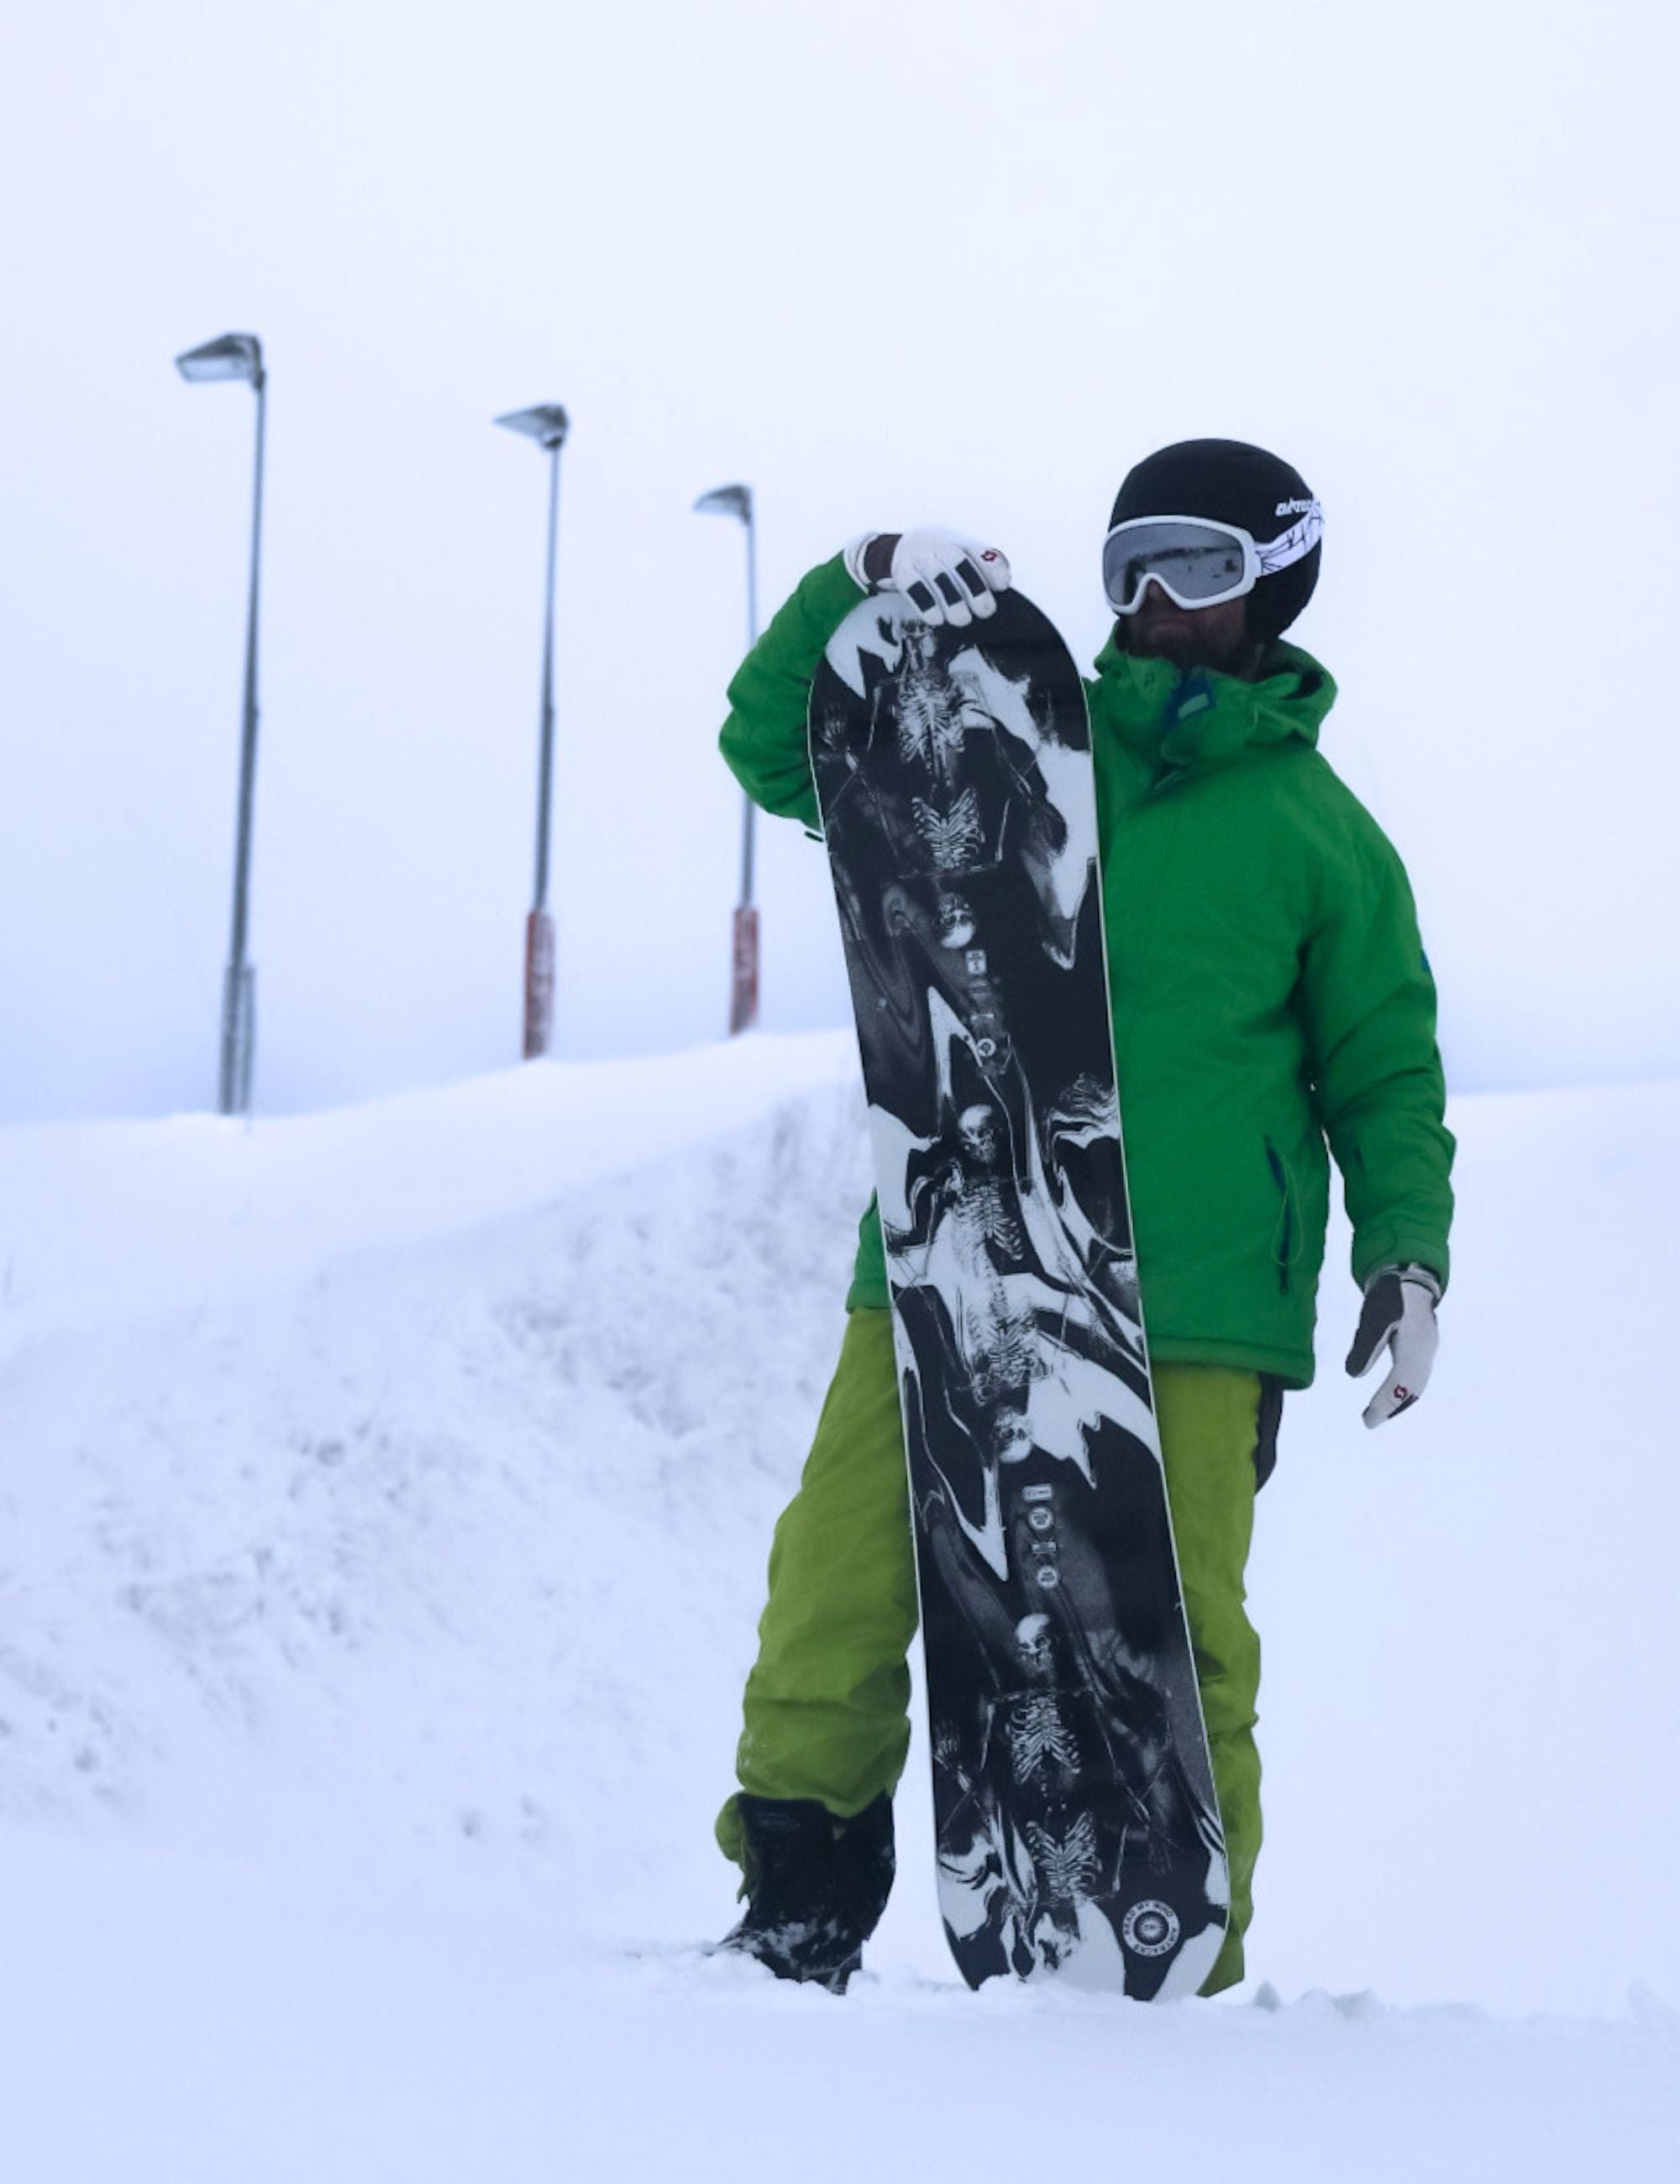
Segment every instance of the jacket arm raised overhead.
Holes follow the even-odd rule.
[[[732,710],[719,738],[722,755],[752,800],[773,815],[796,818],[815,831],[820,825],[818,801],[809,766],[807,724],[810,686],[830,637],[865,594],[837,556],[808,573],[775,616],[733,678],[727,691]]]
[[[1301,993],[1319,1115],[1343,1178],[1346,1206],[1354,1230],[1352,1272],[1360,1285],[1379,1265],[1416,1262],[1433,1269],[1444,1285],[1449,1273],[1448,1239],[1453,1209],[1450,1170],[1455,1145],[1444,1123],[1445,1088],[1436,1037],[1436,992],[1420,939],[1411,892],[1398,855],[1371,822],[1357,883],[1343,891],[1316,929],[1304,954]]]

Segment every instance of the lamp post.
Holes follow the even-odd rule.
[[[248,961],[248,892],[258,726],[258,642],[260,550],[264,470],[266,382],[260,340],[250,333],[230,333],[176,356],[176,367],[188,383],[233,380],[248,382],[256,397],[254,486],[231,931],[223,994],[219,1094],[220,1111],[225,1115],[249,1112],[255,1032],[254,969]]]
[[[496,425],[532,439],[549,455],[550,471],[535,881],[532,906],[526,921],[523,1053],[526,1060],[548,1055],[552,1043],[555,964],[554,928],[548,907],[554,710],[553,658],[559,455],[570,430],[567,412],[559,404],[542,404],[496,418]]]
[[[758,914],[754,903],[754,808],[750,797],[743,797],[740,892],[732,922],[731,994],[729,1031],[732,1037],[752,1028],[757,1022],[759,1001],[759,943]],[[754,497],[750,486],[737,482],[704,493],[694,504],[694,511],[732,515],[743,523],[746,539],[748,649],[757,642],[756,535]]]

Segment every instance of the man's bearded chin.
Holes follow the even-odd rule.
[[[1184,668],[1211,664],[1204,656],[1206,648],[1199,632],[1183,623],[1163,623],[1133,630],[1129,648],[1136,657],[1165,659],[1175,665]]]
[[[1206,621],[1193,613],[1182,616],[1134,618],[1127,634],[1126,649],[1138,658],[1162,658],[1180,669],[1205,668],[1228,671],[1236,668],[1250,649],[1246,632],[1240,626],[1234,632],[1217,621]]]

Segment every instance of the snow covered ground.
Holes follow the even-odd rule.
[[[1191,2179],[1669,2178],[1680,2127],[1680,1901],[1671,1858],[1680,1766],[1672,1607],[1680,1490],[1658,1363],[1667,1350],[1667,1239],[1680,1206],[1680,1085],[1460,1101],[1462,1221],[1437,1381],[1419,1411],[1373,1437],[1338,1365],[1354,1301],[1338,1272],[1327,1289],[1321,1385],[1291,1403],[1254,1557],[1269,1824],[1249,1985],[1232,2001],[1165,2008],[960,1986],[937,1932],[921,1749],[900,1801],[901,1882],[863,1979],[842,2003],[693,1950],[730,1920],[730,1872],[712,1847],[772,1521],[796,1474],[833,1355],[865,1162],[848,1039],[755,1039],[659,1061],[527,1069],[363,1108],[286,1121],[55,1126],[0,1131],[0,2174],[6,2184],[420,2183],[483,2176],[919,2178],[957,2166],[970,2133],[992,2170],[1167,2162]]]

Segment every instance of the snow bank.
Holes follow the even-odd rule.
[[[1648,1361],[1664,1353],[1662,1250],[1676,1208],[1677,1087],[1462,1102],[1462,1218],[1438,1382],[1418,1412],[1370,1437],[1336,1362],[1353,1300],[1332,1282],[1321,1386],[1292,1403],[1254,1559],[1271,1831],[1244,1997],[1174,2010],[957,1986],[934,1919],[921,1752],[899,1800],[903,1878],[863,1981],[843,2004],[685,1949],[728,1919],[729,1875],[708,1840],[729,1766],[770,1524],[795,1478],[833,1355],[865,1162],[849,1041],[757,1039],[657,1062],[531,1069],[355,1111],[242,1128],[208,1120],[0,1132],[0,2100],[7,2179],[446,2179],[466,2174],[722,2176],[778,2155],[812,2177],[926,2176],[976,2133],[990,2164],[1153,2161],[1254,2179],[1667,2176],[1680,2110],[1672,1835],[1680,1763],[1668,1602],[1680,1492]]]
[[[849,1035],[824,1034],[735,1041],[626,1065],[547,1062],[322,1114],[245,1122],[198,1113],[158,1122],[42,1125],[0,1129],[0,1356],[30,1335],[171,1305],[194,1306],[210,1293],[307,1278],[320,1262],[359,1247],[394,1246],[520,1212],[762,1120],[783,1100],[853,1069]]]

